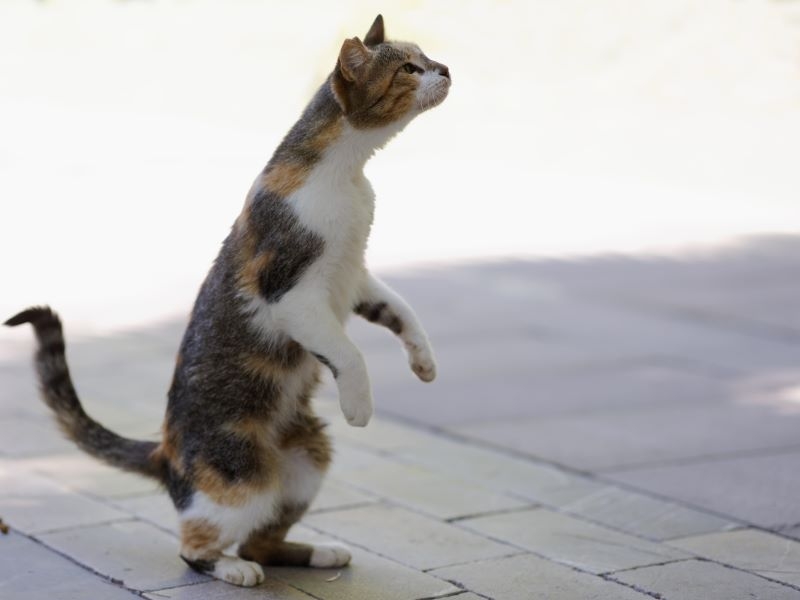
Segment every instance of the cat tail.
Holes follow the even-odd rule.
[[[159,444],[155,442],[134,440],[122,437],[107,429],[87,415],[80,402],[72,382],[66,360],[64,335],[60,318],[47,306],[28,308],[6,321],[4,325],[13,326],[30,323],[34,328],[38,343],[35,360],[41,394],[45,402],[54,412],[58,423],[65,435],[90,455],[115,467],[163,481],[165,476],[163,463],[154,452]]]

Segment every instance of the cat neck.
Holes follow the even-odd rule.
[[[279,145],[265,171],[276,165],[289,163],[304,167],[310,171],[323,162],[333,164],[336,168],[331,171],[331,175],[337,174],[350,176],[362,172],[367,161],[411,120],[411,116],[379,128],[362,129],[353,127],[346,118],[331,89],[330,81],[326,81],[320,88],[310,102],[299,119]]]

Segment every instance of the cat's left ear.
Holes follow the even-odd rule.
[[[364,39],[364,43],[368,48],[382,43],[385,41],[385,34],[383,17],[380,13],[375,19]]]
[[[372,52],[356,37],[345,40],[341,49],[338,64],[339,70],[344,78],[349,82],[353,82],[357,80],[362,72],[363,67],[369,62]]]

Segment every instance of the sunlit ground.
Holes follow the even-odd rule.
[[[688,252],[730,242],[753,233],[796,232],[800,227],[798,144],[800,137],[800,2],[705,0],[596,1],[575,0],[344,2],[39,2],[6,0],[0,8],[0,315],[10,314],[30,303],[50,303],[62,312],[73,333],[104,331],[185,314],[253,179],[335,61],[339,45],[346,36],[363,35],[377,12],[385,14],[389,36],[417,41],[430,56],[449,65],[455,84],[443,106],[419,118],[367,167],[379,199],[368,259],[379,269],[500,257],[581,255],[602,252]]]

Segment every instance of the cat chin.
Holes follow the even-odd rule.
[[[450,86],[450,79],[437,75],[427,73],[421,77],[420,85],[417,91],[416,100],[416,109],[420,112],[428,110],[442,103],[448,95]]]
[[[416,109],[419,113],[424,112],[442,103],[446,98],[448,94],[448,87],[444,87],[443,91],[433,91],[418,97],[416,101]]]

